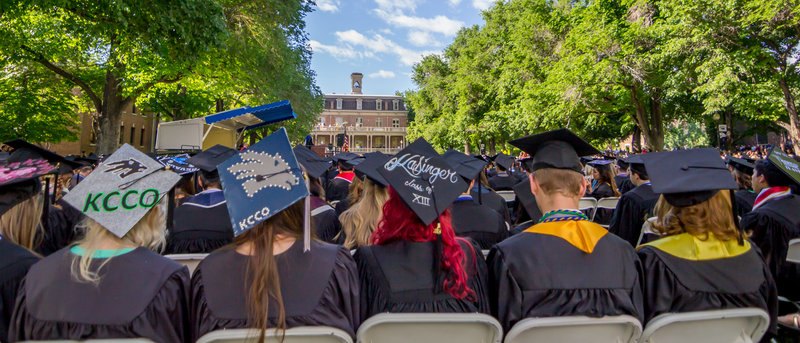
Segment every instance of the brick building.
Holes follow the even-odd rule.
[[[123,110],[120,128],[120,139],[119,144],[127,143],[141,151],[147,153],[153,151],[155,139],[155,133],[158,122],[156,115],[148,113],[143,113],[134,105],[132,105]],[[94,118],[92,114],[86,113],[80,113],[79,136],[79,140],[72,142],[64,142],[49,146],[50,149],[57,153],[64,155],[87,155],[95,151],[96,139],[92,127]]]
[[[351,73],[351,94],[325,94],[325,102],[323,111],[318,117],[318,122],[311,133],[315,145],[322,146],[336,146],[336,135],[347,132],[350,152],[361,153],[379,151],[389,154],[394,154],[406,145],[407,111],[402,97],[394,95],[370,95],[362,93],[363,85],[363,73]]]

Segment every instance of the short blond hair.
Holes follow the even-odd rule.
[[[572,198],[577,197],[582,197],[581,188],[584,179],[581,173],[568,169],[545,168],[536,170],[533,174],[533,177],[539,187],[544,193],[549,194],[558,193],[564,196]]]

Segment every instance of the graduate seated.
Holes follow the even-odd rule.
[[[510,224],[512,220],[511,217],[511,213],[505,199],[488,186],[488,181],[485,169],[483,169],[477,178],[475,183],[470,191],[470,195],[477,204],[486,205],[502,216],[505,222]],[[481,158],[480,161],[486,161]]]
[[[350,192],[350,186],[355,177],[354,168],[354,163],[360,162],[360,158],[358,155],[348,152],[344,152],[334,156],[333,158],[338,167],[338,173],[329,183],[325,192],[327,201],[332,202],[337,202],[346,201]],[[347,206],[342,209],[345,210],[348,206]]]
[[[623,158],[617,157],[616,161],[617,172],[615,177],[614,175],[614,180],[618,188],[620,194],[623,195],[637,186],[631,181],[633,181],[629,176],[629,163]]]
[[[745,160],[731,156],[728,159],[728,166],[738,186],[738,189],[735,193],[735,199],[737,207],[737,215],[740,217],[752,210],[757,195],[752,189],[752,176],[755,165]]]
[[[638,245],[639,238],[642,234],[642,229],[646,219],[653,216],[653,209],[658,199],[658,195],[654,193],[645,167],[640,155],[634,155],[629,157],[625,160],[628,167],[627,173],[630,181],[636,187],[622,195],[613,214],[609,227],[609,231],[629,242],[634,247]]]
[[[171,343],[188,342],[188,300],[189,274],[186,268],[152,251],[163,245],[165,224],[163,196],[176,184],[180,177],[126,143],[94,172],[65,196],[64,200],[73,207],[81,209],[86,215],[86,236],[73,245],[60,250],[36,263],[30,270],[20,286],[9,335],[10,342],[33,340],[80,340],[100,338],[146,338],[154,341]]]
[[[359,310],[359,292],[356,266],[348,250],[344,247],[311,240],[310,198],[304,176],[291,149],[285,129],[283,128],[218,166],[231,217],[235,224],[233,244],[213,252],[200,263],[192,278],[192,321],[193,341],[212,331],[237,328],[253,328],[261,330],[257,342],[262,342],[267,328],[281,330],[299,326],[329,326],[341,329],[353,336],[360,322]]]
[[[508,171],[512,166],[515,160],[513,157],[504,154],[500,154],[495,157],[495,165],[497,169],[497,173],[488,179],[489,185],[492,189],[498,191],[513,190],[513,186],[517,184],[520,180],[518,178]]]
[[[361,163],[355,167],[356,172],[363,174],[365,178],[363,182],[363,192],[359,200],[339,216],[343,228],[344,238],[344,246],[349,249],[354,249],[360,246],[370,246],[371,237],[383,215],[382,209],[389,197],[387,188],[388,184],[386,180],[377,170],[389,160],[390,156],[380,153],[374,153],[368,157]]]
[[[320,177],[323,177],[326,171],[330,166],[330,161],[322,158],[317,154],[304,145],[298,145],[292,148],[299,163],[305,170],[308,180],[310,195],[310,207],[313,225],[313,230],[316,237],[321,240],[329,243],[340,244],[344,242],[344,236],[342,232],[342,226],[337,213],[324,199],[325,195]]]
[[[583,315],[593,317],[628,315],[643,319],[641,287],[639,281],[641,266],[634,250],[628,243],[597,224],[590,222],[586,216],[577,209],[579,201],[589,184],[583,177],[579,157],[600,152],[565,128],[518,139],[510,142],[532,156],[532,173],[529,177],[532,191],[539,207],[544,214],[538,223],[496,245],[488,254],[490,300],[493,312],[506,332],[520,320],[531,317],[547,317]]]
[[[393,157],[378,170],[390,184],[389,197],[383,208],[383,216],[371,238],[373,245],[358,248],[354,256],[358,266],[361,289],[361,312],[363,320],[380,312],[474,312],[489,313],[486,285],[486,267],[480,249],[464,239],[455,237],[448,207],[468,186],[436,152],[426,141],[420,138]]]
[[[694,149],[669,152],[650,153],[642,157],[650,174],[655,192],[662,195],[657,206],[658,219],[653,223],[655,230],[661,233],[662,238],[640,246],[637,251],[643,266],[644,301],[646,322],[663,313],[683,312],[751,307],[764,309],[770,316],[769,334],[776,334],[777,290],[770,272],[757,250],[737,227],[735,213],[732,207],[731,196],[737,185],[714,149]],[[671,206],[663,208],[665,202]]]

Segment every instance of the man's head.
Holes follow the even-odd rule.
[[[221,183],[218,171],[216,170],[210,172],[202,170],[200,170],[199,175],[199,183],[201,187],[205,190],[212,188],[221,189]]]
[[[347,162],[339,159],[338,164],[337,163],[340,172],[351,172],[354,170],[354,166]]]
[[[531,191],[536,197],[538,201],[547,202],[551,199],[560,198],[574,199],[576,207],[578,201],[585,193],[588,183],[584,177],[580,173],[567,169],[544,168],[536,170],[534,173],[529,174],[529,178],[531,186]]]
[[[632,183],[637,186],[649,181],[649,177],[645,168],[644,164],[629,164],[627,172]]]
[[[78,174],[82,176],[83,177],[87,177],[92,171],[93,170],[91,166],[83,166],[78,169]]]
[[[760,192],[764,189],[771,187],[777,187],[781,186],[786,187],[793,186],[793,181],[776,166],[770,161],[766,159],[762,159],[755,162],[755,166],[752,178],[752,185],[753,189],[756,193]]]

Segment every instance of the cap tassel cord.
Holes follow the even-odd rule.
[[[308,179],[308,175],[304,173],[303,176],[306,180],[305,181],[306,187],[310,194],[306,196],[304,200],[304,213],[303,236],[303,251],[305,252],[310,251],[311,245],[311,217],[310,212],[311,200],[310,189]]]

